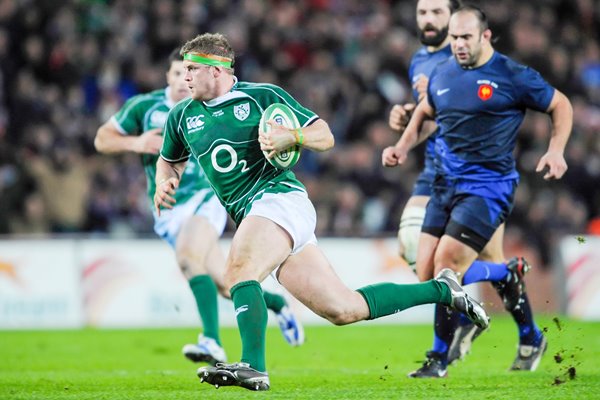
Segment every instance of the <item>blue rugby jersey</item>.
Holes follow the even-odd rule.
[[[452,57],[451,46],[449,45],[435,52],[428,52],[426,46],[421,47],[412,57],[409,68],[409,79],[411,82],[411,86],[415,84],[421,75],[423,75],[428,78],[436,65],[440,62]],[[433,173],[434,168],[435,148],[435,138],[437,130],[426,140],[425,157],[425,170],[429,170]],[[418,102],[418,91],[413,88],[412,92],[415,102]]]
[[[439,131],[436,141],[436,171],[450,177],[484,181],[518,178],[513,153],[518,129],[523,120],[527,107],[539,111],[546,111],[554,94],[554,88],[547,83],[537,71],[517,63],[501,53],[495,52],[486,64],[474,69],[464,69],[452,58],[438,64],[430,76],[428,91],[428,102],[435,110]]]

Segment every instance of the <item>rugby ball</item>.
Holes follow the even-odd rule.
[[[291,129],[301,127],[297,118],[290,108],[286,105],[281,103],[273,103],[263,113],[260,120],[259,127],[260,131],[267,132],[272,128],[266,123],[270,120],[274,120],[278,124]],[[264,156],[270,164],[279,169],[286,170],[292,168],[299,160],[301,152],[301,146],[295,145],[278,153],[271,159],[267,158],[268,152],[263,151]]]

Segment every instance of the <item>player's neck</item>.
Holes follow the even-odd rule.
[[[476,68],[480,67],[488,62],[492,57],[494,53],[494,50],[492,46],[485,46],[482,50],[482,52],[477,63],[471,68]]]
[[[226,94],[231,91],[236,82],[236,80],[233,75],[228,74],[223,76],[221,80],[219,81],[217,89],[218,97],[222,96]]]

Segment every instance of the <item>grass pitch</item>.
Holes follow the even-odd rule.
[[[489,331],[477,339],[471,355],[456,366],[449,367],[449,378],[433,380],[410,380],[405,374],[418,366],[431,342],[432,331],[430,326],[361,324],[347,327],[321,326],[306,328],[307,342],[303,347],[291,348],[283,341],[277,328],[268,328],[268,363],[272,387],[269,392],[258,393],[235,387],[215,388],[206,384],[201,384],[195,374],[197,366],[183,358],[180,351],[183,344],[194,341],[197,331],[189,329],[35,331],[0,332],[0,399],[245,399],[249,398],[304,399],[523,399],[600,399],[600,323],[586,323],[548,317],[538,318],[539,326],[545,328],[549,343],[549,348],[538,370],[534,373],[506,371],[516,353],[516,329],[509,318],[496,316]],[[239,337],[236,328],[224,328],[222,338],[231,361],[237,360],[240,353]]]

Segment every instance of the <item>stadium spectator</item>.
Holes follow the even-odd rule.
[[[227,2],[181,1],[176,8],[167,1],[28,1],[2,0],[0,6],[0,110],[4,105],[4,123],[0,114],[0,133],[15,155],[28,145],[27,131],[34,125],[44,124],[52,128],[54,138],[80,142],[76,150],[91,163],[92,182],[109,178],[105,183],[92,185],[89,201],[108,184],[113,194],[105,219],[90,219],[84,225],[86,231],[112,233],[126,227],[131,235],[152,235],[152,217],[145,207],[144,181],[137,159],[125,156],[109,163],[94,161],[93,137],[98,126],[120,108],[128,97],[160,86],[163,78],[161,63],[174,40],[181,42],[198,31],[221,31],[235,39],[236,48],[240,49],[238,73],[242,79],[282,84],[300,100],[329,121],[337,141],[336,150],[326,157],[304,155],[296,170],[305,179],[319,174],[313,199],[318,210],[325,208],[330,200],[328,194],[336,186],[318,187],[345,179],[336,175],[336,153],[354,142],[364,140],[369,123],[387,120],[386,104],[410,101],[410,87],[406,76],[417,33],[413,15],[414,3],[402,1],[243,1],[236,7],[226,7]],[[542,70],[550,83],[572,99],[576,117],[572,139],[582,141],[590,184],[584,190],[571,188],[574,198],[585,200],[587,219],[596,214],[600,196],[600,151],[596,133],[600,128],[600,101],[593,94],[593,73],[585,80],[580,73],[594,68],[595,52],[600,36],[600,13],[588,11],[590,2],[533,0],[529,1],[506,0],[499,2],[481,2],[491,19],[499,40],[494,44],[498,50],[522,62],[515,41],[524,21],[552,35],[551,45],[538,52],[538,60],[547,60]],[[524,121],[515,154],[522,172],[519,192],[528,188],[534,196],[537,189],[535,173],[522,165],[540,144],[530,128],[531,113]],[[395,187],[403,187],[402,193],[385,186],[376,195],[385,199],[386,221],[397,221],[410,189],[399,174],[383,172],[385,180]],[[508,225],[525,233],[534,225],[528,218],[532,201],[518,203]],[[549,234],[541,230],[536,246],[548,264],[551,247]],[[571,180],[566,179],[553,185],[545,194],[554,201]],[[358,185],[363,195],[358,207],[364,210],[374,196]],[[411,183],[421,163],[410,160],[414,165],[405,173]],[[39,38],[44,45],[39,55],[27,53]],[[393,234],[397,227],[390,223],[376,234]],[[332,225],[324,225],[321,234],[337,235]],[[129,171],[121,180],[114,179],[115,171]],[[390,143],[379,143],[372,150],[377,153]],[[554,218],[551,210],[541,217],[545,222]],[[15,205],[5,212],[18,214],[21,210]],[[117,189],[123,185],[133,188],[128,194]],[[306,84],[318,76],[319,85]],[[391,92],[402,98],[388,98]],[[22,158],[8,164],[24,163]]]

